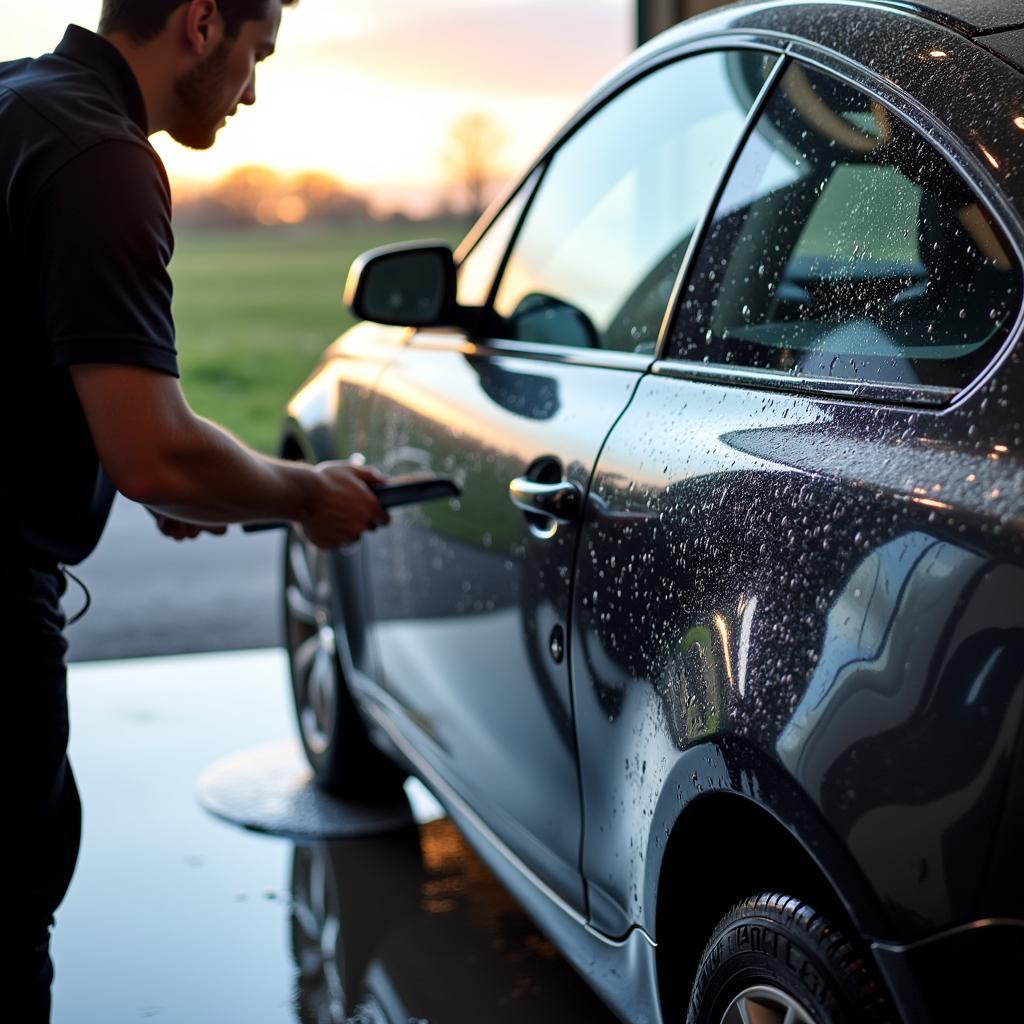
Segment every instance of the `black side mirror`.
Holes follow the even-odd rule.
[[[426,241],[390,245],[368,251],[354,261],[346,283],[344,301],[351,314],[359,319],[386,325],[412,327],[455,326],[460,320],[456,299],[456,270],[452,250],[446,242]]]

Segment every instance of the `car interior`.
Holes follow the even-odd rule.
[[[716,215],[694,276],[697,296],[686,303],[691,322],[687,353],[708,356],[709,361],[788,371],[809,376],[841,376],[892,382],[954,384],[975,374],[977,354],[984,359],[1019,307],[1020,282],[1003,233],[960,177],[930,144],[870,97],[831,77],[793,64],[784,77],[743,154]]]

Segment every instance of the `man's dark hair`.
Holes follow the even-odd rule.
[[[161,33],[173,11],[184,4],[188,0],[103,0],[99,31],[103,34],[117,32],[126,33],[135,43],[146,43]],[[217,5],[225,23],[227,36],[235,39],[246,21],[267,18],[272,0],[217,0]],[[280,0],[284,6],[292,6],[298,0]]]

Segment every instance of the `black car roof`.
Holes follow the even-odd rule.
[[[930,16],[955,26],[966,33],[976,35],[1024,25],[1024,0],[928,0],[924,2],[903,2],[899,0],[880,0],[876,5],[916,12],[926,17]]]
[[[871,8],[909,13],[938,22],[969,36],[976,36],[1024,26],[1024,0],[817,0],[821,6],[842,6]],[[737,6],[742,8],[745,4],[758,7],[764,0],[739,0]],[[816,0],[806,0],[807,5],[813,6]],[[788,0],[798,4],[800,0]]]

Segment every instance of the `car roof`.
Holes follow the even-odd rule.
[[[887,10],[916,15],[954,29],[965,35],[976,36],[1024,26],[1024,2],[1020,0],[781,0],[774,6],[827,7],[843,7]],[[764,0],[741,0],[731,8],[740,10],[745,6],[766,6]]]
[[[950,24],[967,34],[976,35],[1024,26],[1024,4],[1019,0],[928,0],[924,2],[904,2],[900,0],[877,0],[874,5],[909,11]]]

